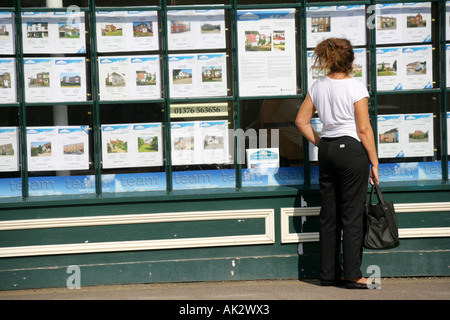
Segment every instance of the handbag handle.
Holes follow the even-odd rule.
[[[371,195],[370,193],[369,203],[372,204],[372,200],[375,190],[377,195],[379,201],[383,206],[384,208],[385,206],[385,201],[383,196],[381,190],[377,184],[373,184],[372,186]]]

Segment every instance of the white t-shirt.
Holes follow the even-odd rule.
[[[322,136],[332,138],[344,136],[350,136],[360,141],[357,132],[356,121],[354,107],[354,103],[366,97],[369,97],[369,93],[363,83],[353,78],[339,79],[334,79],[324,76],[314,82],[309,90],[309,94],[316,109],[320,119],[323,124]]]

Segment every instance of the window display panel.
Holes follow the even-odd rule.
[[[173,190],[208,188],[235,188],[234,153],[234,132],[232,119],[233,107],[227,102],[216,102],[214,103],[200,103],[174,104],[170,105],[171,115],[170,129],[171,139],[170,143],[173,175],[172,173]]]
[[[16,64],[16,58],[0,58],[0,104],[13,103],[17,102],[17,93]]]
[[[225,34],[225,10],[174,10],[168,12],[167,20],[168,40],[168,46],[169,50],[216,49],[221,49],[225,48],[225,43],[226,39]]]
[[[431,3],[424,2],[422,3],[398,3],[376,4],[376,34],[377,44],[404,43],[427,43],[431,42],[431,26],[432,22],[431,7]]]
[[[338,38],[345,38],[349,40],[353,46],[360,46],[366,44],[366,32],[365,23],[366,25],[365,9],[365,5],[344,5],[340,6],[322,6],[306,7],[307,19],[306,25],[307,29],[307,48],[314,48],[320,42],[325,39],[333,37]]]
[[[22,186],[20,167],[20,144],[19,129],[18,108],[14,107],[1,107],[0,110],[0,198],[7,197],[19,197],[22,195],[21,184]]]
[[[125,4],[123,0],[95,0],[95,5],[98,7],[122,7],[126,5],[127,6],[137,6],[141,7],[150,6],[158,6],[161,4],[161,0],[127,0]],[[87,0],[82,0],[85,1]]]
[[[425,180],[435,180],[442,179],[441,152],[440,111],[440,101],[439,94],[409,94],[405,95],[382,95],[378,97],[377,134],[376,138],[378,146],[378,156],[380,160],[380,181],[402,181]]]
[[[60,12],[22,12],[22,27],[23,53],[27,54],[52,53],[69,53],[82,54],[86,53],[85,22],[84,13],[79,11],[64,11]]]
[[[295,9],[274,9],[272,10],[238,10],[238,49],[239,71],[239,95],[244,96],[264,96],[293,95],[297,94],[297,78],[296,55],[297,49]]]
[[[303,156],[303,138],[294,122],[302,101],[297,99],[278,99],[268,100],[251,100],[241,101],[241,130],[239,138],[240,142],[241,156],[239,160],[242,166],[242,183],[243,187],[261,186],[304,185]]]
[[[144,103],[131,105],[121,104],[104,104],[100,105],[101,123],[101,145],[102,167],[102,192],[106,193],[140,191],[157,191],[166,190],[166,174],[164,168],[164,153],[165,147],[162,105]]]
[[[157,11],[96,11],[96,18],[97,48],[98,52],[118,52],[141,51],[151,51],[159,49],[159,38],[158,15]]]
[[[0,54],[15,54],[15,32],[14,17],[14,13],[8,12],[4,12],[0,11]]]
[[[95,179],[93,167],[93,141],[91,117],[91,105],[78,105],[76,106],[39,106],[27,108],[26,144],[28,169],[28,191],[30,196],[61,195],[95,193]]]

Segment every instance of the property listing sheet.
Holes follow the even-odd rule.
[[[52,127],[27,127],[27,135],[28,171],[34,171],[74,170],[84,170],[89,169],[89,130],[88,126],[56,126]]]
[[[15,54],[15,38],[14,17],[14,13],[8,12],[4,12],[0,11],[0,54]]]
[[[172,165],[210,164],[219,163],[221,164],[230,162],[228,136],[228,120],[218,120],[216,121],[183,121],[171,123],[171,138],[172,160]]]
[[[418,114],[404,114],[382,115],[378,115],[377,121],[378,127],[378,139],[379,157],[384,158],[424,157],[434,155],[434,142],[433,113],[420,113]]]
[[[172,10],[168,11],[167,19],[168,41],[169,50],[181,50],[204,49],[222,49],[226,47],[225,38],[225,25],[224,10],[210,9],[212,10]]]
[[[124,124],[102,125],[101,129],[102,137],[102,168],[108,168],[146,167],[161,166],[163,163],[162,123],[140,123],[138,124]]]
[[[431,3],[424,2],[422,3],[389,3],[376,5],[376,38],[377,44],[404,43],[427,43],[431,42],[431,26],[432,22],[431,11]]]
[[[432,49],[431,45],[424,45],[420,46],[394,47],[377,48],[376,52],[377,68],[377,90],[383,91],[388,90],[421,89],[429,89],[433,88],[432,60]]]
[[[150,51],[159,49],[159,37],[158,16],[156,11],[96,11],[96,17],[97,21],[96,25],[97,45],[98,52],[118,52],[141,51]]]
[[[86,53],[85,22],[84,13],[71,11],[65,12],[22,12],[22,22],[23,52],[26,54],[51,53],[68,53],[81,54]]]
[[[17,102],[16,73],[16,58],[1,58],[0,61],[0,103],[12,103]]]
[[[104,56],[99,58],[99,78],[100,100],[136,100],[157,99],[161,97],[161,88],[160,59],[158,55],[150,55],[146,56]]]
[[[297,93],[296,41],[295,30],[295,9],[277,9],[272,10],[238,10],[238,40],[239,82],[239,92],[241,96],[289,95]]]
[[[206,53],[204,54],[174,54],[169,56],[169,74],[170,96],[173,97],[184,98],[214,96],[227,96],[227,62],[225,53]]]
[[[306,25],[307,31],[307,48],[314,48],[320,42],[325,39],[333,37],[338,38],[345,38],[349,40],[353,46],[366,45],[366,24],[365,5],[341,5],[339,6],[321,6],[307,7],[306,11],[307,17]]]
[[[18,145],[19,137],[19,131],[17,127],[0,127],[0,172],[4,172],[19,171],[19,143]]]
[[[24,58],[24,65],[25,89],[25,102],[58,102],[87,101],[86,90],[86,69],[85,58]]]

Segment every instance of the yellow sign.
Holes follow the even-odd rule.
[[[174,104],[170,106],[170,114],[171,118],[176,118],[199,117],[218,117],[216,116],[224,117],[222,116],[228,117],[228,103],[217,103],[181,104]]]

